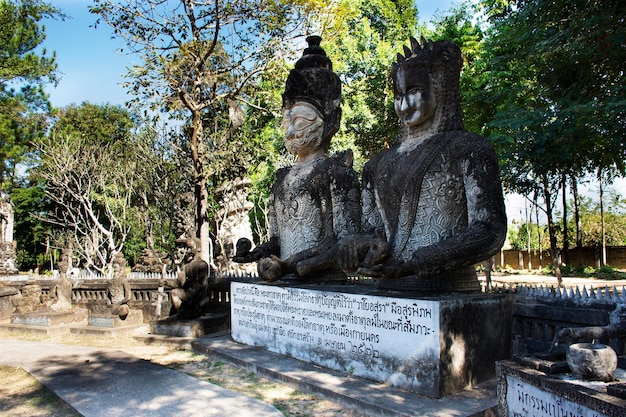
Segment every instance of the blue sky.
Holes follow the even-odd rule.
[[[67,20],[45,20],[46,38],[43,45],[49,53],[56,50],[58,67],[61,74],[61,81],[56,87],[50,86],[45,90],[49,93],[52,106],[63,107],[73,103],[79,104],[86,101],[96,104],[123,104],[128,98],[125,91],[120,85],[124,80],[123,75],[127,72],[126,68],[134,62],[139,63],[135,57],[115,53],[116,49],[124,46],[121,40],[111,38],[112,31],[108,25],[102,23],[96,30],[92,27],[98,17],[88,12],[89,0],[49,0],[51,4],[61,9],[69,16]],[[454,0],[417,0],[416,4],[420,12],[420,20],[427,23],[433,14],[447,10]]]

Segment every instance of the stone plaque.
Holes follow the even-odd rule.
[[[271,351],[340,371],[429,395],[438,393],[439,380],[440,334],[440,303],[436,301],[407,299],[296,288],[233,282],[231,288],[232,336],[235,341],[249,345],[263,347]]]
[[[582,405],[569,400],[561,396],[544,390],[534,385],[527,383],[509,375],[506,378],[507,386],[506,403],[507,405],[508,417],[583,417],[606,417],[606,415]]]

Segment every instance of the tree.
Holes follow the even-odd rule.
[[[367,158],[395,142],[399,126],[397,117],[393,108],[393,94],[390,87],[389,72],[390,64],[404,45],[421,29],[417,20],[418,12],[413,2],[408,0],[395,1],[387,0],[345,0],[329,3],[324,12],[317,11],[312,18],[312,28],[323,37],[323,46],[333,62],[333,69],[342,80],[342,127],[333,140],[333,148],[338,149],[351,147],[355,153],[355,165],[358,170]]]
[[[45,18],[64,17],[58,9],[40,0],[5,0],[0,2],[0,159],[3,163],[0,167],[0,186],[14,184],[16,167],[32,149],[30,141],[44,134],[46,127],[46,114],[50,109],[42,86],[47,83],[55,83],[57,67],[54,54],[48,57],[45,49],[36,51],[45,39],[44,28],[38,23]]]
[[[624,114],[625,110],[623,61],[626,33],[622,20],[626,6],[614,0],[593,2],[575,1],[522,0],[510,2],[487,0],[480,3],[487,12],[490,25],[481,51],[475,65],[476,83],[468,96],[474,117],[471,122],[495,143],[502,159],[502,172],[505,188],[528,195],[537,193],[543,196],[556,274],[559,278],[556,228],[553,216],[555,200],[564,180],[609,168],[624,174]]]
[[[44,189],[41,184],[26,184],[12,189],[11,198],[15,209],[14,216],[15,220],[14,237],[17,244],[17,260],[19,268],[21,271],[37,268],[39,265],[45,267],[44,261],[46,257],[46,243],[49,236],[50,226],[43,221],[41,217],[49,208]]]
[[[135,182],[138,160],[131,147],[97,143],[80,136],[51,136],[37,143],[37,147],[41,160],[35,171],[35,176],[45,183],[45,195],[54,205],[53,209],[44,216],[45,220],[56,225],[66,231],[65,239],[84,262],[87,268],[93,268],[103,273],[108,273],[115,253],[122,251],[126,239],[131,229],[132,208],[131,203]]]
[[[219,178],[221,173],[207,172],[211,167],[234,167],[229,161],[224,161],[221,156],[238,154],[231,133],[240,125],[243,115],[240,103],[251,104],[245,90],[246,86],[275,61],[284,57],[283,51],[291,32],[296,30],[293,9],[289,2],[273,1],[248,2],[236,1],[225,3],[205,0],[139,1],[120,2],[105,0],[97,0],[90,12],[97,14],[114,29],[115,33],[124,39],[131,50],[141,55],[144,65],[134,67],[130,73],[128,87],[137,97],[136,102],[150,109],[168,112],[170,117],[187,120],[184,131],[193,168],[196,209],[196,234],[201,240],[203,258],[210,262],[209,215],[209,198],[208,185],[215,187],[220,184],[207,184],[207,177]]]
[[[127,110],[120,106],[108,104],[98,105],[86,102],[79,105],[73,104],[64,108],[56,109],[52,112],[53,120],[53,125],[51,128],[51,133],[58,136],[81,136],[87,139],[92,138],[100,143],[106,144],[117,143],[125,143],[137,127],[137,122],[135,117]]]

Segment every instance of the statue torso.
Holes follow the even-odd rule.
[[[418,144],[412,143],[399,144],[386,151],[381,152],[367,164],[364,170],[364,218],[371,223],[382,227],[391,245],[391,253],[394,258],[408,261],[417,249],[433,245],[440,241],[462,233],[468,226],[467,186],[471,187],[472,175],[468,161],[471,153],[480,154],[484,142],[475,140],[477,136],[462,132],[449,132],[435,135]],[[372,198],[365,198],[368,190]]]
[[[284,259],[294,254],[321,244],[334,242],[338,237],[357,232],[360,225],[359,193],[357,176],[353,170],[336,162],[331,158],[324,158],[279,170],[271,192],[273,211],[271,222],[271,235],[280,237],[280,257]]]

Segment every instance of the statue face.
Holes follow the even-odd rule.
[[[398,70],[395,81],[394,92],[395,97],[394,104],[395,111],[403,124],[410,127],[415,127],[423,124],[432,119],[436,108],[436,102],[433,91],[432,83],[426,70],[421,70],[407,71],[402,67]]]
[[[305,102],[299,102],[289,108],[283,108],[283,126],[285,133],[285,146],[290,153],[297,156],[302,159],[313,153],[320,150],[324,128],[324,122],[320,113],[314,106]]]

